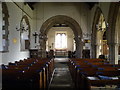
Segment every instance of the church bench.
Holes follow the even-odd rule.
[[[92,86],[100,86],[113,85],[120,85],[120,79],[116,80],[90,80],[91,87]]]
[[[13,88],[19,85],[18,82],[19,77],[23,76],[22,75],[22,73],[20,72],[22,72],[20,68],[20,70],[18,69],[2,69],[2,84],[3,90],[7,90],[11,88]]]
[[[30,82],[33,86],[36,86],[36,88],[44,88],[45,84],[44,86],[45,82],[45,69],[41,68],[42,69],[37,69],[39,68],[37,67],[38,68],[34,67],[32,68],[31,68],[27,70],[25,70],[22,78],[23,82],[26,81]]]
[[[93,58],[91,59],[83,59],[81,60],[92,62],[104,62],[104,59]]]
[[[104,62],[104,59],[97,59],[99,58],[93,59],[86,59],[74,58],[69,59],[72,61],[80,61],[93,62]]]
[[[16,65],[18,66],[12,65],[8,65],[10,66],[5,66],[9,69],[21,69],[22,70],[27,69],[31,66],[25,65]]]
[[[37,60],[33,59],[29,58],[31,59],[27,59],[16,61],[15,60],[15,64],[26,63],[31,63]]]
[[[40,82],[44,83],[43,79],[44,80],[43,78],[45,77],[44,74],[41,74],[42,76],[39,75],[40,73],[40,69],[38,73],[38,70],[35,68],[33,68],[31,69],[26,70],[22,71],[17,70],[19,69],[11,70],[12,69],[8,70],[9,69],[4,70],[3,71],[3,82],[4,80],[3,85],[3,87],[5,87],[4,84],[5,85],[10,88],[16,88],[21,85],[19,84],[21,84],[25,87],[23,88],[27,87],[26,88],[31,88],[35,85],[36,87],[37,83],[38,85],[41,79],[42,81]],[[29,86],[31,83],[32,87],[30,86]],[[41,86],[42,89],[44,86]],[[14,83],[15,85],[14,87],[13,85]],[[41,72],[44,73],[44,71]],[[29,87],[26,86],[28,85]],[[7,70],[7,72],[5,71]],[[12,81],[12,85],[11,84]],[[20,75],[21,74],[23,75]],[[42,78],[39,78],[40,77]]]
[[[30,62],[32,61],[28,62],[28,60],[26,64],[26,61],[24,65],[22,61],[22,64],[18,64],[18,63],[17,61],[17,65],[8,65],[9,69],[7,69],[3,70],[4,79],[3,77],[4,83],[3,85],[4,87],[8,85],[11,88],[14,88],[14,86],[9,85],[12,80],[15,84],[16,82],[16,86],[20,86],[21,82],[23,86],[27,88],[33,88],[37,87],[35,88],[40,89],[47,88],[49,83],[50,77],[47,76],[49,76],[48,74],[52,72],[51,69],[52,71],[54,67],[52,67],[53,65],[53,60],[48,60],[45,59],[41,60],[33,60],[32,62],[34,61],[36,61],[36,63],[35,63],[30,66],[29,67],[28,63],[32,63]],[[6,80],[9,80],[10,82],[6,82]],[[27,66],[30,68],[25,68]],[[27,85],[29,86],[31,87],[27,87]],[[7,76],[10,75],[10,77]],[[17,87],[16,87],[17,89],[19,88]],[[49,69],[48,67],[49,65]],[[2,89],[4,90],[4,88]],[[16,74],[17,73],[19,74]],[[20,75],[21,74],[23,75]],[[18,79],[15,79],[16,78]]]
[[[102,60],[100,62],[96,62],[97,60],[90,61],[90,60],[85,61],[80,59],[74,59],[72,60],[73,59],[69,60],[69,67],[72,77],[73,80],[77,89],[81,89],[82,88],[83,90],[83,86],[86,86],[82,83],[86,84],[88,87],[88,89],[87,90],[91,89],[89,88],[90,86],[95,84],[98,85],[98,84],[96,84],[99,83],[99,84],[103,85],[103,84],[110,85],[114,84],[117,85],[119,84],[120,86],[120,79],[116,80],[98,80],[100,81],[94,80],[90,80],[86,77],[99,77],[97,76],[101,75],[109,77],[113,77],[116,76],[116,77],[120,76],[120,71],[117,69],[119,69],[119,65],[105,64],[104,63]],[[85,80],[88,83],[83,83],[85,82]],[[86,64],[83,63],[85,62]],[[97,82],[97,83],[94,83],[96,82]],[[103,82],[105,83],[102,83]]]
[[[89,87],[91,86],[99,86],[112,85],[120,85],[120,78],[118,76],[120,76],[120,71],[119,73],[113,72],[104,72],[100,74],[97,74],[96,71],[94,71],[90,72],[92,71],[87,72],[89,71],[85,72],[80,72],[82,71],[78,72],[78,70],[75,78],[76,80],[75,79],[75,84],[78,90],[79,89],[83,88],[83,86],[87,87],[87,85],[89,89]],[[108,77],[116,78],[117,77],[117,79],[113,80],[115,79],[111,80],[113,79],[108,80],[110,79],[107,80],[106,78],[105,81],[103,78],[103,80],[98,78],[99,76],[100,75],[104,76],[104,75]],[[114,74],[113,76],[113,73],[116,73],[116,75]],[[95,78],[92,80],[93,79],[88,79],[91,78]],[[86,81],[87,83],[84,83],[84,82]],[[83,84],[83,83],[86,84],[84,85]],[[90,77],[88,78],[86,77]],[[89,86],[88,85],[89,85],[91,85]]]
[[[99,71],[93,70],[95,71],[90,71],[82,70],[84,71],[79,70],[79,72],[77,69],[77,73],[80,73],[86,76],[96,76],[100,75],[109,76],[120,76],[120,72],[118,71]]]

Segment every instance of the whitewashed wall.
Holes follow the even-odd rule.
[[[22,11],[17,5],[18,5],[22,8],[23,8],[25,12],[24,14],[23,12],[24,16],[26,14],[28,17],[31,27],[32,27],[32,17],[33,11],[26,5],[24,5],[24,8],[22,4],[24,3],[15,3],[17,4],[10,2],[8,3],[6,3],[8,8],[9,16],[9,52],[5,53],[2,54],[2,63],[7,64],[9,62],[13,62],[21,59],[28,58],[29,56],[29,51],[21,51],[20,48],[21,47],[20,44],[20,31],[16,31],[16,25],[20,25],[20,23],[22,16]],[[15,44],[13,41],[15,38],[17,41]]]
[[[83,33],[90,32],[90,24],[88,23],[91,23],[86,21],[90,21],[90,17],[89,17],[90,15],[88,6],[84,3],[68,3],[70,2],[66,3],[65,2],[63,3],[59,3],[61,2],[57,3],[53,2],[54,3],[51,2],[47,3],[39,3],[34,6],[37,8],[35,12],[34,10],[34,30],[36,30],[38,33],[43,23],[44,22],[48,19],[54,16],[59,15],[65,15],[72,18],[76,21],[77,21],[81,28]],[[30,47],[33,48],[37,45],[35,44],[34,44]],[[36,22],[37,22],[37,26],[36,27]],[[34,43],[34,40],[31,42]],[[37,19],[37,21],[36,21],[35,19]],[[37,17],[36,15],[37,13]],[[88,24],[88,28],[87,26]]]
[[[20,51],[20,32],[15,29],[17,23],[19,26],[22,16],[22,12],[20,8],[25,8],[24,9],[25,13],[23,13],[28,15],[28,16],[31,27],[31,48],[35,48],[35,47],[38,43],[35,44],[34,42],[34,38],[32,34],[36,31],[39,33],[39,31],[43,23],[44,22],[48,19],[54,16],[59,15],[65,15],[70,17],[77,21],[81,28],[83,33],[91,33],[94,16],[96,8],[98,6],[101,8],[106,21],[107,21],[109,8],[110,3],[101,3],[99,4],[94,6],[90,12],[90,10],[87,5],[88,4],[82,3],[63,3],[54,3],[50,2],[48,3],[44,3],[40,2],[40,3],[34,5],[36,9],[33,11],[26,5],[23,7],[23,3],[19,3],[17,2],[16,4],[11,2],[7,4],[9,15],[9,32],[10,30],[9,37],[9,52],[1,54],[0,52],[0,58],[2,61],[2,63],[7,64],[9,62],[15,62],[13,61],[23,59],[29,57],[29,52],[27,51]],[[13,39],[15,39],[18,41],[15,43],[13,43]],[[0,46],[2,42],[1,39],[1,34],[0,36]],[[3,14],[0,14],[0,20],[2,16],[1,15]],[[71,47],[70,50],[71,50],[73,46],[69,46]],[[0,29],[1,27],[1,21],[0,23]],[[1,7],[0,10],[1,12]],[[37,18],[37,22],[36,20]],[[38,42],[38,39],[37,40]]]

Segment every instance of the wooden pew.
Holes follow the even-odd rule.
[[[45,59],[30,59],[28,60],[21,61],[19,62],[15,62],[15,66],[14,64],[11,64],[6,66],[8,67],[3,69],[3,73],[2,73],[4,77],[3,78],[3,86],[2,90],[7,90],[11,88],[12,89],[16,90],[21,87],[21,89],[29,89],[33,90],[33,89],[37,90],[41,89],[39,90],[44,90],[48,88],[48,85],[50,81],[49,81],[51,77],[49,75],[50,72],[51,74],[54,68],[53,65],[54,65],[54,61],[53,60]],[[32,65],[29,65],[30,64]]]
[[[106,64],[102,61],[104,60],[94,59],[72,59],[70,60],[69,61],[69,66],[73,81],[74,81],[75,85],[75,86],[78,90],[80,89],[85,90],[83,89],[87,90],[91,90],[90,89],[89,87],[93,85],[94,86],[98,86],[113,85],[111,84],[116,85],[120,85],[120,78],[118,78],[115,80],[101,80],[103,79],[99,76],[101,75],[101,76],[110,78],[116,76],[116,77],[120,76],[120,71],[117,69],[119,69],[119,65],[114,65]],[[100,80],[90,80],[91,76],[93,79],[93,77],[97,77],[94,79],[98,78]],[[100,60],[99,61],[99,62],[96,61]],[[85,86],[86,84],[86,88]],[[90,78],[87,78],[88,77]]]

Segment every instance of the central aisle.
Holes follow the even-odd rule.
[[[72,80],[69,70],[67,63],[68,65],[68,58],[55,58],[55,68],[53,78],[49,88],[49,90],[51,90],[56,89],[54,90],[60,89],[64,89],[69,90],[70,88],[70,90],[74,89],[73,86]]]

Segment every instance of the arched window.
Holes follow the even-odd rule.
[[[20,39],[21,47],[21,51],[28,50],[30,46],[30,26],[28,18],[25,14],[22,18],[20,25],[20,30],[21,28],[20,33]]]
[[[66,49],[67,47],[67,37],[66,33],[56,33],[55,38],[55,48],[58,49]]]
[[[2,51],[5,52],[9,51],[9,39],[8,38],[9,32],[8,28],[9,24],[8,19],[9,17],[8,10],[7,6],[5,2],[2,2]]]

